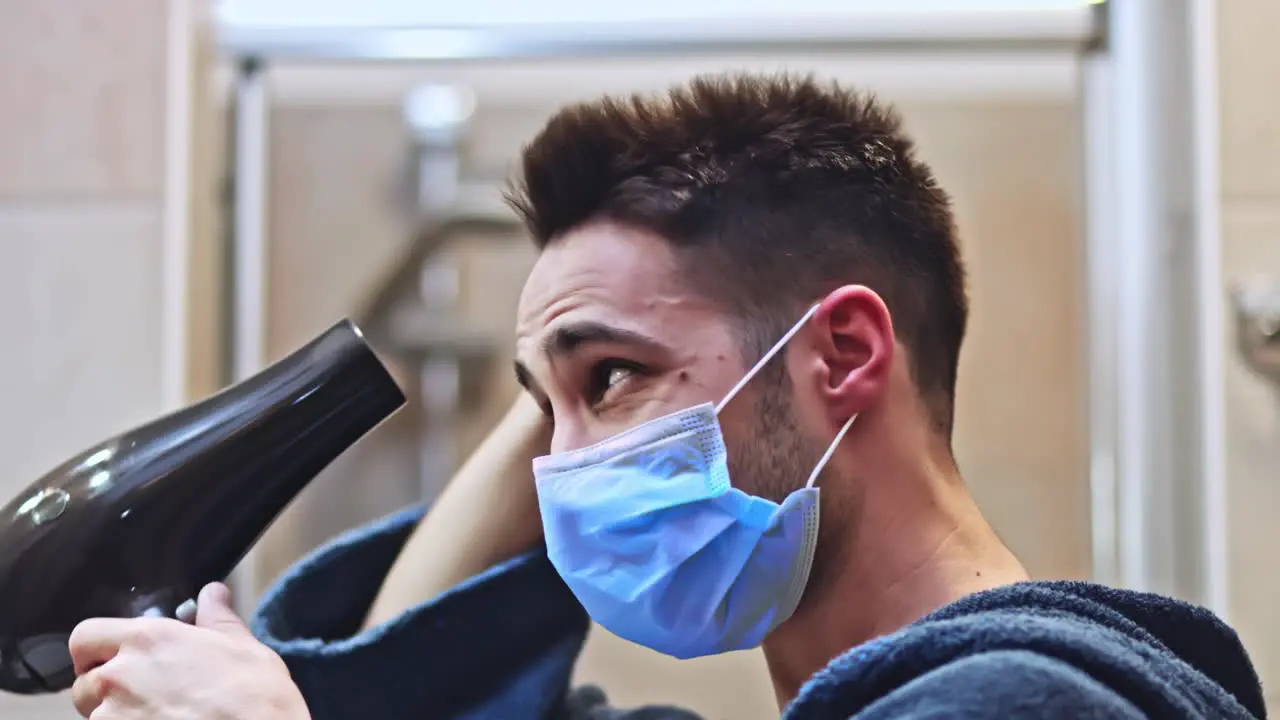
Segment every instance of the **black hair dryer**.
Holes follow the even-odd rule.
[[[66,644],[77,623],[93,617],[188,616],[203,585],[225,579],[292,499],[333,460],[406,403],[402,391],[351,322],[343,320],[305,346],[260,373],[198,403],[114,437],[75,456],[28,487],[0,511],[0,690],[23,694],[55,693],[71,686],[75,674]]]

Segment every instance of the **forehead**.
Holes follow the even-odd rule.
[[[528,278],[520,299],[516,330],[518,345],[535,341],[556,325],[585,321],[604,323],[622,329],[633,329],[664,340],[695,330],[699,320],[712,320],[715,316],[710,302],[700,296],[686,282],[674,250],[667,241],[653,233],[605,221],[587,223],[557,239],[543,250]]]

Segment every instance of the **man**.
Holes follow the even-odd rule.
[[[224,587],[202,592],[196,628],[154,619],[89,621],[70,640],[80,676],[73,694],[79,712],[99,720],[134,718],[690,718],[676,709],[612,710],[599,690],[568,688],[590,616],[623,637],[680,658],[762,646],[785,718],[1265,717],[1259,682],[1235,633],[1208,612],[1174,600],[1075,582],[1034,582],[980,514],[960,475],[951,448],[956,370],[967,317],[964,277],[948,198],[913,152],[894,112],[868,97],[804,78],[704,77],[659,99],[604,100],[560,111],[526,150],[514,202],[542,253],[520,298],[516,376],[527,391],[423,518],[409,511],[338,539],[292,569],[269,595],[247,631],[227,607]]]

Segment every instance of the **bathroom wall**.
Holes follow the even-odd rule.
[[[1274,120],[1280,112],[1280,99],[1273,89],[1280,74],[1280,49],[1274,38],[1280,23],[1280,5],[1266,0],[1219,0],[1218,27],[1221,128],[1222,265],[1224,292],[1235,283],[1261,277],[1280,283],[1280,147],[1280,128]],[[1275,572],[1275,553],[1280,544],[1280,411],[1280,391],[1248,372],[1235,350],[1233,335],[1222,338],[1226,348],[1227,452],[1230,571],[1230,618],[1249,647],[1273,708],[1280,699],[1280,573]]]
[[[1081,306],[1078,115],[1069,92],[1025,95],[1007,90],[964,100],[905,90],[898,95],[910,130],[954,197],[972,280],[973,323],[962,362],[956,442],[962,468],[1000,532],[1039,577],[1087,578],[1090,570]],[[386,100],[301,96],[282,75],[271,121],[271,183],[270,354],[280,356],[350,309],[406,239],[408,224],[395,203],[409,145],[397,105]],[[596,631],[579,667],[579,679],[601,683],[619,703],[674,702],[700,709],[710,718],[776,718],[772,691],[758,652],[679,663]],[[394,433],[372,438],[319,480],[274,528],[262,547],[264,582],[325,536],[412,499],[419,480],[412,476],[413,429],[407,423]],[[453,256],[463,267],[464,314],[470,320],[508,333],[522,278],[533,252],[519,242],[461,249]],[[552,109],[513,79],[509,96],[488,84],[467,146],[469,166],[499,174]],[[468,423],[461,446],[473,444],[516,390],[507,359],[496,363],[489,406]]]

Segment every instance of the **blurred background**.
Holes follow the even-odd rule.
[[[1270,308],[1265,281],[1280,283],[1280,6],[1267,0],[1149,3],[1147,22],[1175,6],[1199,15],[1193,39],[1200,94],[1213,102],[1190,113],[1202,152],[1181,176],[1195,200],[1161,227],[1190,239],[1161,248],[1144,246],[1157,263],[1146,274],[1119,225],[1097,232],[1098,209],[1125,196],[1098,185],[1093,169],[1141,134],[1122,106],[1091,117],[1088,49],[1099,39],[1046,43],[1046,47],[956,47],[903,40],[917,26],[921,35],[970,32],[984,16],[952,7],[946,21],[907,2],[881,40],[702,52],[677,43],[668,51],[616,57],[381,58],[340,30],[385,23],[396,11],[448,23],[427,3],[0,0],[0,306],[8,320],[0,370],[0,446],[8,465],[0,490],[9,495],[64,458],[110,434],[207,395],[259,366],[280,358],[344,316],[352,316],[393,366],[411,405],[331,466],[275,524],[237,578],[241,602],[248,603],[288,565],[334,534],[408,504],[429,501],[518,391],[510,371],[513,308],[534,252],[499,197],[519,149],[558,106],[604,93],[658,90],[704,70],[807,70],[862,86],[898,103],[922,153],[954,196],[972,287],[972,326],[961,368],[956,442],[960,463],[984,510],[1035,576],[1133,583],[1133,545],[1165,557],[1171,568],[1194,554],[1193,582],[1169,581],[1162,589],[1211,604],[1240,630],[1266,684],[1280,683],[1280,582],[1269,560],[1280,544],[1280,395],[1244,334],[1280,330],[1280,310]],[[714,718],[768,718],[778,713],[757,652],[679,663],[595,631],[578,671],[582,679],[602,683],[617,703],[678,702]],[[1194,432],[1195,466],[1165,476],[1158,465],[1126,496],[1125,444],[1148,441],[1126,430],[1126,348],[1157,364],[1162,359],[1125,328],[1163,327],[1172,353],[1194,353],[1194,384],[1170,374],[1172,433]],[[732,21],[737,12],[798,12],[796,3],[680,3],[687,16]],[[67,700],[0,698],[3,718],[73,717]],[[1125,269],[1147,278],[1174,277],[1164,306],[1141,302]],[[1185,508],[1165,508],[1168,548],[1157,547],[1145,507],[1181,497]],[[328,51],[307,55],[288,43],[291,30],[325,28]],[[532,8],[485,2],[487,21],[511,20]],[[558,2],[537,11],[573,20],[592,9]],[[1089,123],[1116,126],[1101,146]],[[1019,4],[984,3],[990,14]]]

